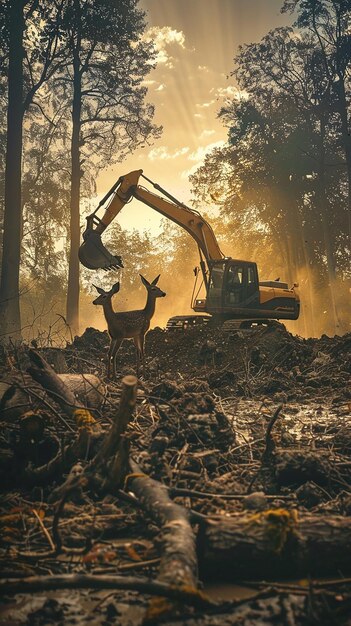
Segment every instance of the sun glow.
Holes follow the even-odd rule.
[[[229,75],[233,69],[233,60],[239,45],[257,40],[270,28],[287,22],[289,17],[280,15],[281,0],[270,0],[268,9],[266,0],[183,0],[142,0],[141,6],[147,12],[148,28],[144,36],[146,40],[153,40],[157,49],[158,65],[143,82],[148,88],[148,99],[155,104],[155,122],[163,126],[163,133],[159,140],[152,145],[138,150],[121,164],[104,172],[98,179],[98,191],[102,196],[119,176],[137,168],[142,168],[148,176],[185,202],[190,202],[190,187],[188,178],[202,162],[207,152],[226,141],[226,130],[217,116],[219,109],[228,99],[246,96],[239,92],[234,78]],[[134,202],[131,210],[125,208],[118,220],[124,228],[150,229],[155,233],[159,230],[160,218],[151,209]]]

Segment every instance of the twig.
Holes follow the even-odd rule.
[[[71,483],[66,489],[56,509],[53,521],[52,532],[55,544],[56,554],[58,554],[62,551],[65,551],[59,531],[59,521],[64,509],[64,507],[70,495],[82,486],[86,484],[87,481],[80,474],[76,479],[72,479]],[[87,548],[82,549],[77,549],[79,550],[69,549],[69,553],[82,554]]]
[[[214,606],[214,603],[202,594],[195,590],[193,591],[186,587],[176,587],[170,584],[158,581],[153,581],[146,578],[119,576],[102,576],[78,574],[64,574],[66,575],[42,576],[31,576],[23,579],[6,579],[0,582],[0,593],[5,594],[30,593],[62,589],[124,589],[136,591],[150,595],[162,596],[183,602],[190,605],[204,608]]]
[[[45,526],[40,516],[36,510],[37,509],[32,509],[33,514],[34,514],[37,519],[40,526],[44,534],[47,539],[50,546],[53,552],[55,549],[55,545],[51,537],[49,532]]]
[[[263,468],[267,463],[268,460],[270,459],[275,448],[275,443],[272,437],[272,430],[276,422],[283,407],[283,405],[279,405],[275,411],[269,422],[267,426],[265,438],[265,448],[262,455],[261,460],[261,465],[256,473],[253,477],[247,489],[247,493],[250,494],[253,485],[261,473]]]
[[[183,488],[170,488],[169,491],[171,497],[188,497],[186,496],[197,498],[217,498],[229,500],[239,500],[244,499],[250,497],[250,494],[222,494],[207,492],[201,492],[194,490]],[[265,498],[270,500],[279,499],[291,499],[295,498],[295,494],[287,495],[266,495],[265,493]]]

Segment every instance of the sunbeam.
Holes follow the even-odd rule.
[[[234,77],[229,76],[234,66],[233,60],[239,45],[259,40],[268,29],[292,22],[291,16],[280,14],[281,0],[179,0],[142,0],[141,5],[146,12],[149,26],[149,35],[159,50],[157,67],[150,74],[146,82],[149,101],[155,104],[155,122],[163,126],[162,136],[152,146],[136,150],[133,155],[120,164],[103,172],[98,179],[98,190],[103,195],[119,175],[140,167],[152,178],[188,203],[190,196],[188,174],[196,169],[202,162],[207,150],[226,139],[226,130],[216,115],[228,96],[233,97],[237,88]],[[132,210],[122,213],[119,221],[124,228],[150,229],[157,232],[161,220],[153,211],[135,204]]]

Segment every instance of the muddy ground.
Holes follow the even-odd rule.
[[[250,331],[231,331],[206,327],[171,332],[156,328],[146,336],[147,375],[139,381],[136,411],[128,430],[130,454],[143,472],[171,488],[174,501],[199,515],[192,526],[200,537],[202,521],[249,517],[273,511],[296,511],[296,516],[312,516],[322,520],[351,517],[351,335],[306,340],[289,334],[281,324]],[[1,566],[3,579],[74,573],[134,576],[156,579],[162,550],[158,526],[134,502],[123,499],[120,491],[79,488],[64,502],[58,521],[57,510],[64,476],[57,475],[46,484],[27,484],[25,477],[27,468],[43,467],[76,436],[77,426],[52,399],[42,402],[34,392],[28,394],[28,348],[24,346],[2,354],[2,398],[1,402],[0,469],[3,489],[1,518]],[[317,572],[313,563],[297,574],[287,567],[279,578],[267,574],[242,563],[208,568],[198,545],[199,577],[205,593],[217,603],[205,610],[178,603],[172,613],[147,623],[200,625],[307,624],[351,624],[351,572],[322,564]],[[112,624],[131,625],[144,623],[149,596],[132,591],[91,590],[48,591],[5,596],[0,615],[0,624],[43,626],[47,624]],[[91,374],[100,378],[98,407],[91,410],[103,430],[108,430],[119,406],[122,376],[135,372],[135,346],[126,340],[118,355],[118,375],[115,382],[106,379],[107,334],[89,328],[64,349],[52,347],[38,350],[59,374]],[[54,556],[46,554],[54,549],[57,521],[63,548]],[[87,467],[95,452],[80,460],[78,472]],[[25,393],[25,402],[14,395],[15,387]],[[40,417],[28,418],[29,411]]]

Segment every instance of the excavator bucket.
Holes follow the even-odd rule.
[[[80,247],[78,254],[80,262],[87,268],[92,270],[97,269],[102,269],[106,270],[113,269],[118,269],[123,267],[123,265],[121,257],[112,255],[105,247],[102,243],[100,234],[91,228],[89,228],[84,232],[83,237],[84,241]]]

